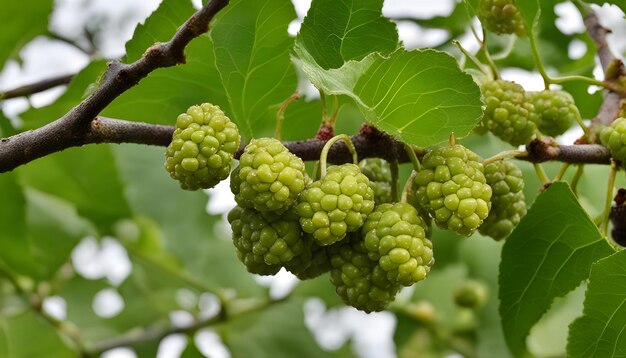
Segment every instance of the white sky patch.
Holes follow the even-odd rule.
[[[177,310],[169,313],[169,316],[170,320],[175,327],[185,327],[190,325],[194,322],[194,318],[192,314],[186,311],[181,310]]]
[[[188,343],[188,338],[183,334],[172,334],[162,339],[160,343],[158,348],[156,358],[167,358],[180,357]]]
[[[575,6],[575,5],[570,2],[563,2],[555,5],[554,10],[557,16],[556,26],[563,34],[570,35],[577,33],[581,33],[585,31],[585,27],[582,16]]]
[[[124,308],[125,304],[123,299],[119,293],[115,289],[111,288],[105,288],[97,293],[94,297],[92,303],[92,308],[97,315],[104,318],[110,318],[115,316],[119,314]]]
[[[545,86],[544,85],[543,79],[538,72],[530,72],[522,69],[516,68],[505,68],[500,70],[501,77],[505,80],[512,81],[521,85],[527,91],[539,91],[544,90]]]
[[[231,191],[230,186],[230,180],[223,180],[215,187],[209,190],[204,191],[208,194],[209,198],[207,205],[207,212],[212,215],[226,214],[236,206],[236,203],[234,199],[234,195]],[[233,168],[237,166],[234,163]]]
[[[53,317],[59,320],[65,320],[67,317],[67,305],[65,299],[59,296],[50,296],[44,298],[42,305],[44,311]]]
[[[226,346],[223,343],[220,336],[213,330],[208,328],[205,328],[198,331],[194,337],[194,341],[199,351],[208,357],[215,358],[230,358],[231,356],[230,352]]]
[[[88,279],[97,279],[105,277],[113,286],[119,286],[128,276],[133,268],[125,248],[116,240],[111,238],[104,238],[99,244],[94,237],[86,237],[76,246],[72,252],[72,262],[75,269],[80,275]]]
[[[420,19],[427,19],[436,16],[447,16],[451,14],[454,9],[455,4],[455,0],[441,0],[437,1],[427,0],[413,0],[409,1],[405,0],[385,0],[383,6],[383,16],[394,18],[403,18],[410,17]]]
[[[107,351],[103,353],[100,357],[101,358],[137,358],[137,354],[131,349],[125,347],[121,347],[119,348],[115,348]]]
[[[577,39],[574,39],[569,43],[568,48],[568,57],[573,60],[577,60],[584,56],[586,54],[587,50],[587,45],[586,43],[582,41]]]

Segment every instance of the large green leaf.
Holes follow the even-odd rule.
[[[308,357],[322,357],[328,355],[316,343],[311,333],[304,324],[303,300],[292,299],[287,302],[273,305],[259,312],[240,317],[218,327],[218,331],[234,357],[245,357],[270,356],[275,358]]]
[[[60,358],[66,358],[76,357],[78,353],[69,347],[66,340],[61,337],[55,327],[36,315],[33,311],[25,311],[19,314],[8,316],[4,315],[0,315],[0,356],[7,358],[42,357],[47,357],[52,356]]]
[[[569,357],[582,357],[586,358],[605,357],[626,357],[626,337],[624,333],[626,326],[626,249],[599,261],[592,266],[589,285],[585,297],[583,316],[577,319],[570,327],[567,351]]]
[[[420,146],[430,146],[446,141],[453,131],[459,138],[468,135],[482,117],[480,92],[470,75],[461,71],[455,59],[445,53],[434,50],[397,51],[387,57],[376,54],[369,55],[360,61],[350,61],[338,69],[325,70],[316,65],[309,54],[304,50],[296,47],[297,61],[309,79],[317,86],[329,94],[344,94],[353,98],[360,106],[368,122],[403,141]]]
[[[569,188],[566,183],[555,183],[537,198],[531,209],[508,239],[503,247],[499,281],[500,312],[504,332],[508,347],[516,357],[525,353],[525,339],[530,329],[548,309],[556,297],[562,296],[579,285],[581,281],[588,277],[592,263],[611,254],[613,250],[584,211]]]
[[[43,192],[59,197],[73,204],[77,209],[79,214],[89,219],[104,233],[110,232],[112,226],[117,220],[131,216],[130,209],[124,197],[124,189],[118,177],[118,172],[115,164],[115,160],[108,145],[92,145],[78,148],[72,148],[40,159],[18,169],[20,181],[26,185],[37,189]]]
[[[18,272],[28,269],[28,265],[22,264],[21,258],[29,256],[27,244],[25,240],[27,234],[26,215],[26,201],[22,189],[16,181],[16,175],[11,172],[0,175],[0,207],[0,218],[3,223],[10,223],[0,225],[0,245],[3,249],[0,252],[0,256],[5,263],[14,270]]]
[[[350,60],[360,60],[372,52],[378,52],[387,54],[395,50],[398,46],[398,36],[395,24],[382,16],[382,0],[362,2],[351,0],[314,0],[303,22],[297,38],[297,46],[307,49],[317,64],[324,69],[339,68],[346,62]]]
[[[47,29],[48,22],[48,18],[52,10],[53,0],[41,0],[34,2],[3,1],[0,5],[0,24],[2,24],[2,31],[0,31],[0,71],[3,67],[5,62],[9,57],[16,56],[21,47],[37,35],[45,33]]]
[[[248,137],[257,136],[268,128],[272,128],[275,121],[277,107],[296,90],[297,82],[296,74],[289,56],[289,50],[293,41],[288,35],[287,28],[296,15],[291,3],[281,0],[268,0],[264,1],[234,1],[220,13],[213,23],[210,35],[214,44],[215,62],[228,100],[227,113],[238,124],[240,131]]]

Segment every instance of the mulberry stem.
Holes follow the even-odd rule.
[[[339,134],[328,141],[324,146],[321,153],[320,159],[321,173],[321,178],[325,177],[327,169],[327,159],[328,153],[333,144],[340,140],[342,140],[346,142],[348,148],[352,155],[354,164],[358,165],[358,158],[355,146],[349,136],[345,134]]]

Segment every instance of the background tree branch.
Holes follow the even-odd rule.
[[[119,62],[111,62],[103,77],[102,84],[92,94],[62,117],[49,124],[34,130],[22,133],[0,140],[0,172],[10,171],[18,166],[54,152],[70,147],[86,144],[86,140],[92,129],[91,123],[105,107],[120,95],[135,85],[155,69],[185,63],[184,49],[191,40],[208,31],[210,19],[228,4],[229,0],[211,0],[187,20],[177,31],[170,41],[163,43],[158,43],[149,48],[140,59],[130,64],[123,64]]]
[[[53,88],[57,86],[68,84],[72,79],[76,75],[72,74],[50,78],[46,79],[36,82],[8,90],[4,92],[0,92],[0,100],[4,100],[18,97],[27,96],[47,90]]]

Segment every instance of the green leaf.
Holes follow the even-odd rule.
[[[5,62],[8,58],[16,56],[21,47],[36,36],[46,32],[48,24],[48,18],[52,10],[53,4],[53,0],[43,0],[35,2],[29,2],[25,3],[16,1],[3,1],[1,6],[0,17],[0,24],[2,24],[2,31],[0,31],[0,71],[3,67]]]
[[[77,74],[68,85],[66,91],[56,101],[49,105],[43,107],[37,108],[32,107],[20,116],[23,121],[22,130],[28,130],[40,127],[61,117],[83,100],[90,92],[97,83],[100,77],[104,72],[106,68],[106,60],[95,60]]]
[[[584,303],[583,316],[577,319],[570,327],[567,350],[568,357],[583,357],[587,358],[604,357],[626,357],[626,335],[623,334],[626,329],[626,250],[623,250],[593,264]]]
[[[0,207],[0,217],[3,223],[10,223],[10,225],[0,225],[0,245],[3,249],[0,252],[0,256],[7,265],[17,272],[24,271],[21,269],[27,269],[26,265],[22,264],[21,257],[28,257],[28,250],[24,241],[27,234],[26,217],[26,201],[22,189],[17,183],[15,174],[10,172],[0,175]]]
[[[265,352],[274,358],[309,357],[322,357],[328,355],[316,343],[311,333],[305,325],[304,320],[303,304],[302,300],[291,299],[287,302],[273,305],[258,312],[240,317],[218,327],[218,331],[234,357],[253,357],[258,356],[260,352]]]
[[[228,99],[227,114],[238,124],[240,131],[248,137],[257,136],[269,128],[273,128],[277,107],[296,90],[297,84],[296,74],[289,56],[289,49],[294,40],[288,36],[287,27],[296,16],[292,3],[281,0],[267,0],[265,1],[234,1],[222,11],[212,24],[211,37],[214,44],[215,62]]]
[[[313,63],[310,54],[296,48],[302,70],[314,84],[329,94],[344,94],[353,98],[360,106],[368,122],[403,141],[408,143],[426,147],[445,142],[453,131],[457,137],[463,137],[469,134],[482,117],[480,90],[469,75],[461,71],[455,59],[447,54],[434,50],[397,51],[388,57],[373,54],[358,62],[350,61],[338,69],[324,70]]]
[[[124,188],[118,177],[118,173],[110,145],[98,145],[69,149],[37,160],[17,169],[21,182],[28,186],[35,188],[41,191],[61,198],[75,205],[79,214],[91,220],[103,234],[110,232],[112,226],[117,220],[131,216],[130,209],[124,197]]]
[[[554,183],[544,193],[540,195],[514,232],[507,239],[502,251],[499,282],[500,311],[503,328],[507,344],[514,355],[519,357],[525,350],[525,339],[531,328],[549,308],[555,298],[562,296],[577,287],[581,281],[588,277],[592,263],[611,254],[613,250],[584,211],[566,183]]]
[[[76,357],[78,353],[71,349],[53,326],[39,317],[32,311],[25,311],[18,314],[9,316],[0,314],[0,356],[7,358],[42,357],[48,357],[52,355],[59,358],[69,358]]]
[[[538,23],[541,12],[540,4],[538,0],[523,0],[515,2],[524,19],[525,24],[528,35],[532,36],[535,28]]]
[[[398,47],[398,36],[395,24],[390,20],[382,16],[382,0],[363,2],[358,2],[351,0],[314,0],[303,22],[296,40],[298,46],[306,49],[318,65],[324,69],[339,68],[346,62],[350,60],[360,60],[372,52],[379,52],[387,55]]]

